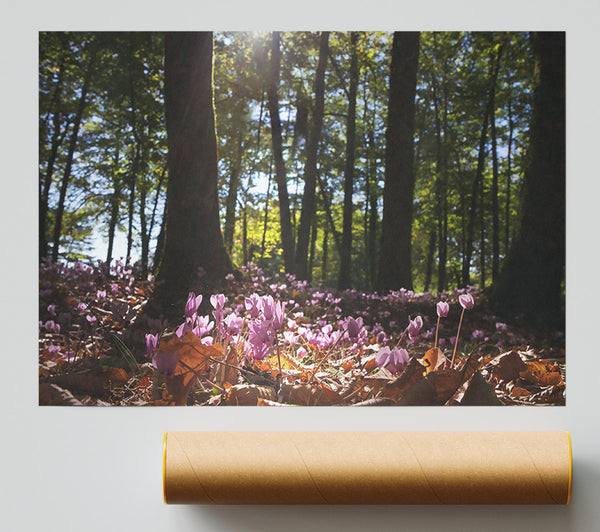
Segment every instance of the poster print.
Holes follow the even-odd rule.
[[[565,33],[540,32],[284,32],[244,33],[216,32],[39,33],[39,401],[41,405],[258,405],[271,406],[565,405]]]

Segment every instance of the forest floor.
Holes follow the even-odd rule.
[[[475,287],[445,293],[396,291],[384,295],[351,290],[341,292],[299,281],[289,276],[278,279],[267,278],[258,268],[248,267],[238,276],[229,275],[218,296],[190,297],[177,324],[163,319],[135,323],[152,291],[152,280],[143,280],[130,268],[118,263],[109,271],[101,265],[41,265],[39,284],[39,400],[41,405],[258,405],[270,406],[343,405],[363,406],[426,405],[565,405],[565,343],[564,332],[537,334],[524,324],[505,324],[487,310],[485,293]],[[144,338],[132,338],[132,324],[148,333],[141,354],[131,347],[144,344]],[[448,302],[449,313],[438,320],[437,302]],[[474,306],[463,311],[460,296],[473,297]]]

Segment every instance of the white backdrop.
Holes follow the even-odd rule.
[[[0,407],[2,413],[0,530],[89,531],[230,531],[383,530],[507,531],[591,531],[600,529],[600,434],[597,409],[599,348],[595,338],[598,309],[598,180],[597,157],[599,137],[597,11],[587,0],[557,1],[421,1],[413,5],[384,0],[356,1],[306,0],[292,3],[255,1],[185,2],[131,2],[108,0],[85,6],[81,1],[58,1],[37,4],[28,0],[3,6],[1,41],[2,94],[1,173],[2,259],[0,263],[2,325]],[[434,408],[424,407],[388,409],[314,408],[281,409],[241,408],[69,408],[37,407],[37,31],[66,29],[91,30],[165,30],[169,29],[290,30],[432,30],[566,30],[568,86],[567,273],[567,407]],[[572,505],[568,507],[422,506],[374,507],[258,506],[203,507],[163,506],[160,468],[163,430],[359,430],[570,430],[573,438],[574,478]]]

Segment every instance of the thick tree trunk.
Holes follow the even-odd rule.
[[[348,97],[348,112],[346,128],[346,159],[344,181],[343,227],[338,285],[339,289],[349,288],[351,284],[351,277],[350,272],[352,249],[353,192],[354,180],[356,122],[356,103],[359,72],[358,59],[356,49],[358,41],[358,32],[351,32],[351,43],[352,49],[350,67],[350,81]]]
[[[542,32],[534,34],[534,49],[536,58],[533,115],[530,131],[530,145],[523,186],[522,208],[515,237],[491,296],[491,307],[502,317],[513,320],[520,316],[534,326],[564,330],[564,294],[566,234],[565,213],[566,162],[565,107],[565,34],[561,32]]]
[[[304,176],[304,187],[295,258],[295,272],[297,277],[301,279],[307,279],[308,251],[310,236],[310,228],[315,210],[318,144],[320,139],[324,112],[324,93],[325,73],[329,50],[329,32],[321,32],[319,58],[315,80],[315,101],[312,124],[306,148],[306,160]]]
[[[206,292],[212,283],[224,276],[230,265],[224,246],[220,227],[217,188],[218,184],[217,151],[213,99],[213,74],[212,70],[213,36],[211,32],[179,32],[165,34],[165,104],[167,131],[169,176],[167,194],[167,220],[164,256],[158,273],[154,301],[165,311],[174,303],[184,303],[190,290]],[[177,314],[181,313],[183,307],[177,306]]]
[[[285,271],[290,274],[293,270],[294,258],[294,241],[292,230],[286,172],[282,147],[282,131],[279,113],[279,105],[277,92],[279,83],[281,54],[280,47],[280,32],[273,32],[271,48],[270,69],[270,75],[267,90],[271,129],[273,157],[275,166],[275,174],[278,191],[281,235],[281,239]]]
[[[55,219],[55,223],[53,235],[53,239],[52,262],[58,261],[60,240],[62,230],[62,223],[64,214],[66,194],[71,175],[73,160],[84,111],[87,104],[87,95],[95,65],[96,51],[96,45],[92,43],[92,48],[85,74],[82,87],[69,144],[64,171],[59,194],[59,199]]]
[[[419,32],[396,32],[393,39],[388,110],[388,122],[386,134],[386,154],[384,200],[378,286],[381,290],[404,288],[412,289],[411,252],[411,245],[414,180],[414,127],[416,83],[419,49]]]

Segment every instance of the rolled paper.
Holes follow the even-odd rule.
[[[163,455],[163,482],[165,503],[218,504],[568,504],[570,500],[572,472],[571,444],[569,432],[168,432],[164,434]]]

